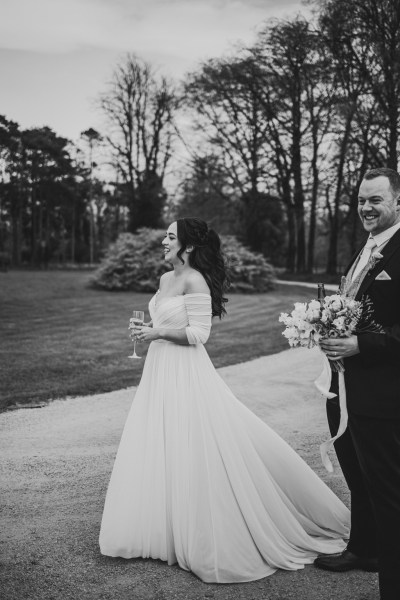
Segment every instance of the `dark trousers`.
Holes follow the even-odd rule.
[[[351,532],[348,550],[359,556],[366,557],[379,557],[379,577],[382,600],[400,600],[400,419],[379,419],[352,414],[349,410],[349,425],[344,435],[334,444],[342,470],[351,493]],[[337,431],[340,415],[337,398],[327,402],[328,420],[332,435]]]

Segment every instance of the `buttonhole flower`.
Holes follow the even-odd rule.
[[[373,270],[378,262],[380,260],[384,257],[383,256],[380,252],[376,251],[378,252],[374,252],[369,259],[368,264],[369,262],[369,271]]]

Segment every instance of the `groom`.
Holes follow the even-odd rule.
[[[370,235],[362,251],[354,256],[346,272],[349,294],[359,301],[365,294],[371,299],[374,310],[374,320],[384,327],[384,333],[366,332],[343,339],[327,339],[320,346],[331,360],[344,359],[347,402],[349,417],[347,430],[335,443],[336,452],[351,494],[351,534],[347,549],[339,555],[318,557],[314,563],[320,568],[332,571],[345,571],[356,569],[367,571],[379,571],[379,581],[382,600],[400,600],[400,175],[391,169],[382,168],[367,171],[359,187],[358,212],[364,228]],[[327,401],[328,420],[332,435],[336,433],[340,418],[338,398]],[[337,375],[333,380],[331,391],[338,393]]]

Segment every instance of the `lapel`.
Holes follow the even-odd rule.
[[[400,229],[391,238],[383,249],[381,253],[384,257],[377,262],[374,268],[367,272],[358,290],[356,295],[356,299],[359,300],[363,294],[365,294],[367,290],[374,281],[377,274],[384,269],[384,266],[387,262],[394,252],[400,248]]]

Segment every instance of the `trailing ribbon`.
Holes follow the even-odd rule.
[[[344,376],[344,370],[338,371],[339,391],[340,421],[338,430],[335,436],[320,445],[320,449],[322,461],[328,472],[333,472],[333,466],[328,454],[328,453],[333,447],[334,442],[344,433],[347,427],[348,417],[346,398],[346,392]],[[337,395],[329,391],[331,386],[332,372],[329,361],[325,354],[323,354],[323,369],[321,373],[314,383],[320,393],[329,399],[333,398]]]

